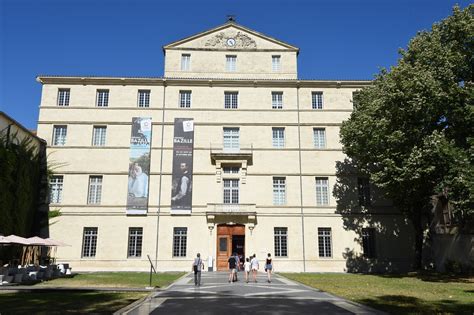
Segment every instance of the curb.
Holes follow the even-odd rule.
[[[120,309],[113,313],[113,315],[119,315],[127,313],[138,307],[143,303],[148,300],[151,299],[151,294],[152,296],[153,292],[150,292],[148,295]]]
[[[156,289],[137,288],[121,287],[60,287],[62,286],[54,287],[36,287],[14,286],[10,287],[0,287],[0,291],[10,291],[33,292],[50,292],[61,291],[59,292],[68,291],[104,291],[125,292],[152,292]]]
[[[156,288],[148,291],[152,291],[147,296],[140,299],[126,306],[121,309],[116,311],[113,315],[118,315],[125,314],[135,309],[139,309],[138,308],[147,301],[152,299],[153,298],[153,294],[157,291],[162,291],[166,290],[182,279],[187,277],[192,273],[186,273],[177,279],[167,286],[162,288]]]

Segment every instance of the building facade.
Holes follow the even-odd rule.
[[[353,109],[352,95],[371,81],[299,80],[297,74],[298,48],[229,21],[221,26],[164,46],[165,62],[164,78],[83,77],[39,76],[38,80],[43,86],[37,135],[47,140],[49,158],[63,165],[51,179],[51,209],[60,209],[62,214],[50,228],[51,236],[72,245],[58,249],[58,260],[68,262],[77,270],[148,270],[148,255],[158,270],[189,270],[192,259],[199,251],[212,271],[225,269],[228,256],[234,251],[246,257],[255,254],[262,259],[271,252],[277,271],[351,271],[363,266],[370,268],[408,269],[412,255],[410,229],[400,214],[371,187],[367,179],[359,176],[348,167],[339,140],[340,123],[349,117]]]

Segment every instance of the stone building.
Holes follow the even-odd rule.
[[[48,140],[48,152],[51,159],[64,165],[51,180],[51,207],[60,208],[62,214],[51,227],[51,235],[73,246],[58,248],[58,260],[68,262],[77,270],[145,270],[149,268],[148,255],[159,270],[189,270],[192,258],[199,252],[212,270],[225,269],[228,257],[233,251],[246,257],[255,254],[261,258],[271,253],[278,271],[349,271],[356,267],[401,269],[407,267],[412,258],[409,229],[400,214],[370,186],[368,180],[352,172],[336,177],[345,164],[339,137],[340,123],[349,117],[353,108],[352,93],[368,85],[371,81],[298,80],[297,67],[298,48],[229,21],[223,25],[164,46],[164,77],[85,77],[39,76],[37,80],[43,85],[37,135]]]

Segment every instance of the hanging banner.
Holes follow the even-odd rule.
[[[130,143],[130,150],[128,184],[128,192],[126,212],[128,214],[142,215],[147,213],[148,205],[148,190],[150,170],[150,154],[152,127],[152,122],[151,118],[137,117],[132,117],[132,127]]]
[[[192,210],[192,184],[193,162],[194,119],[182,118],[175,118],[174,127],[173,150],[172,190],[171,201],[171,214],[190,214]]]

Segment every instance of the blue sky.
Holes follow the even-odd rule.
[[[159,77],[163,75],[163,57],[162,46],[173,41],[195,34],[225,23],[227,14],[236,14],[237,23],[300,48],[298,72],[301,79],[372,79],[381,67],[389,67],[396,64],[399,48],[404,48],[417,31],[430,29],[432,24],[450,15],[455,4],[466,7],[470,1],[432,0],[197,0],[192,1],[144,0],[0,0],[0,109],[30,129],[36,129],[41,93],[41,85],[35,81],[36,75],[49,75],[144,76]]]

